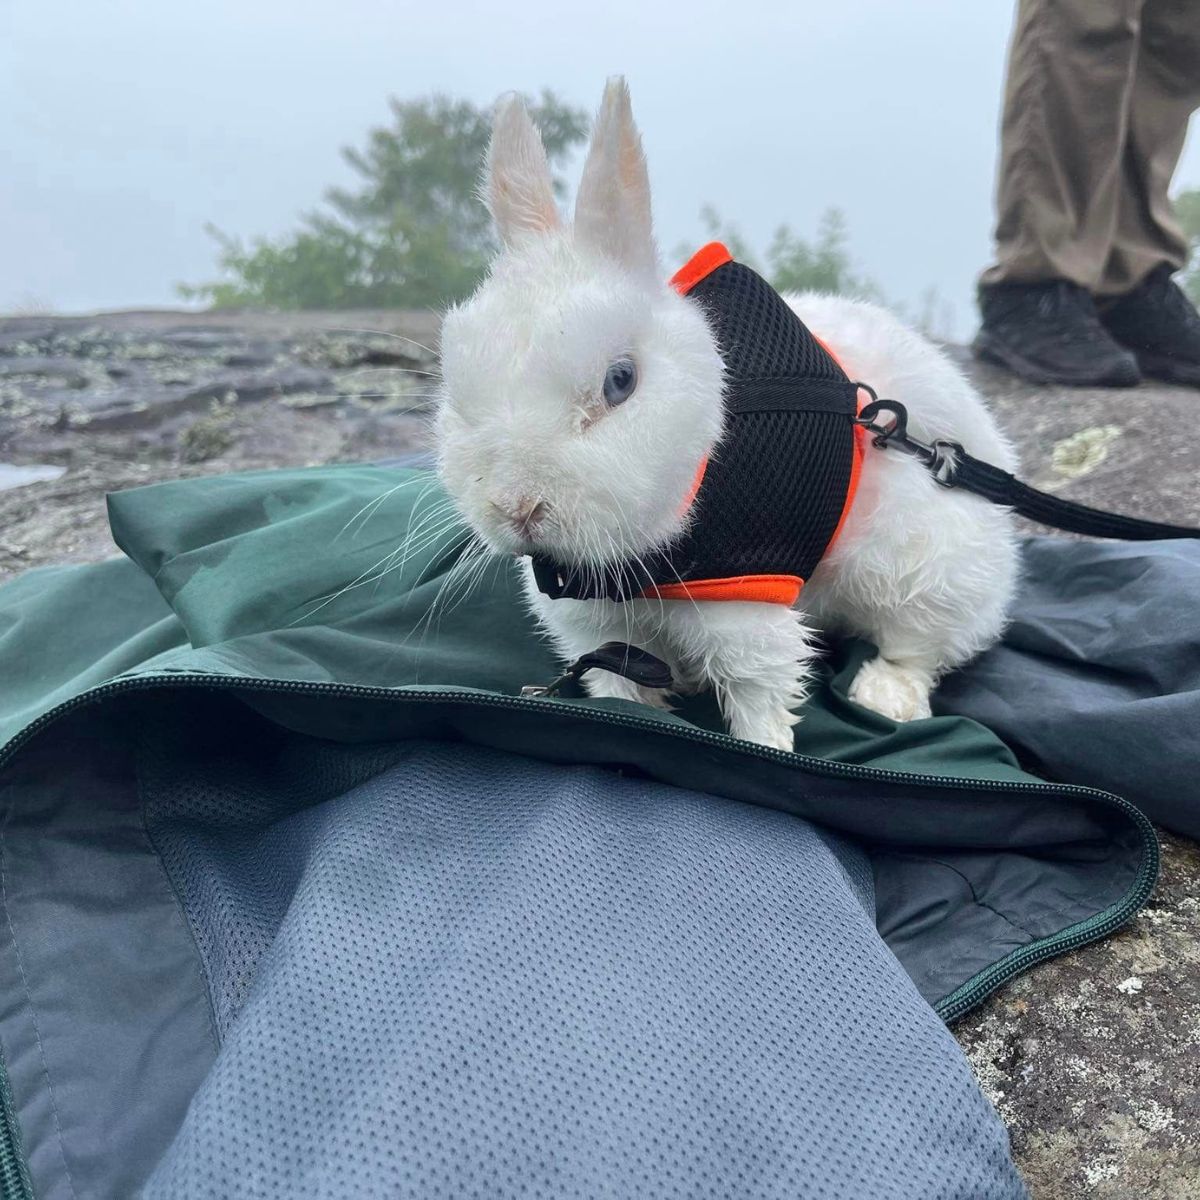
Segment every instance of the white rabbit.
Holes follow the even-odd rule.
[[[648,174],[623,79],[606,87],[578,192],[573,229],[559,217],[542,140],[519,99],[507,98],[496,113],[484,190],[503,248],[476,294],[448,314],[442,331],[443,381],[437,423],[439,471],[463,517],[494,552],[522,556],[538,553],[597,571],[651,552],[678,537],[690,518],[685,504],[699,462],[719,447],[724,424],[722,360],[701,308],[664,282],[653,241]],[[539,591],[525,557],[528,603],[567,660],[614,639],[642,646],[670,665],[678,692],[714,688],[732,736],[790,751],[813,657],[815,629],[861,634],[880,649],[852,683],[853,700],[898,722],[928,715],[930,693],[940,675],[994,643],[1003,628],[1017,570],[1015,535],[1010,513],[971,495],[939,487],[921,463],[897,452],[866,448],[860,484],[838,540],[803,587],[797,605],[733,600],[550,599]],[[848,375],[907,405],[914,437],[959,441],[974,455],[1011,470],[1016,458],[975,391],[939,350],[877,306],[830,296],[796,295],[785,300],[838,358]],[[615,674],[593,670],[584,679],[590,693],[664,706],[669,698]]]

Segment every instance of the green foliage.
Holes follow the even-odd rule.
[[[814,291],[873,301],[891,308],[901,319],[929,337],[948,339],[955,323],[953,310],[931,285],[922,292],[916,306],[887,298],[875,281],[858,272],[849,251],[847,227],[843,213],[835,207],[825,210],[811,241],[800,236],[786,223],[778,228],[762,256],[758,256],[737,227],[725,221],[712,205],[703,206],[699,215],[707,237],[724,242],[736,259],[753,267],[781,292]],[[675,260],[683,262],[695,247],[686,244],[676,249]]]
[[[864,298],[878,298],[879,290],[873,283],[855,272],[846,246],[847,236],[844,216],[837,208],[831,208],[822,216],[815,239],[811,244],[798,236],[785,224],[777,230],[766,252],[773,285],[777,290],[788,291],[812,290]]]
[[[223,280],[179,289],[184,298],[205,300],[218,307],[256,306],[283,309],[365,307],[435,307],[468,295],[482,276],[493,249],[489,218],[475,191],[490,134],[490,114],[466,101],[436,96],[412,101],[391,100],[391,124],[370,131],[364,150],[348,148],[342,153],[362,181],[356,189],[333,189],[326,196],[327,209],[305,215],[298,231],[280,238],[255,238],[248,245],[211,227]],[[541,131],[552,168],[559,168],[587,132],[587,116],[546,91],[529,108]],[[555,186],[561,195],[566,186],[556,174]]]
[[[700,213],[708,236],[723,241],[737,259],[752,266],[767,278],[779,291],[817,291],[870,299],[881,299],[880,290],[872,281],[856,273],[847,246],[847,234],[844,216],[838,208],[830,208],[823,214],[815,237],[810,241],[801,237],[785,224],[777,228],[761,262],[736,227],[724,221],[712,206],[705,206]]]
[[[1177,216],[1189,242],[1190,252],[1189,261],[1182,275],[1183,286],[1193,301],[1200,305],[1200,189],[1187,189],[1175,196],[1174,205]]]

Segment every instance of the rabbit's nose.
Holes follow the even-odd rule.
[[[523,498],[509,505],[503,505],[493,502],[493,506],[522,537],[530,538],[550,510],[548,504],[540,499]]]

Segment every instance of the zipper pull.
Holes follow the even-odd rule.
[[[674,686],[669,665],[642,648],[621,642],[609,642],[585,654],[568,667],[564,673],[547,685],[528,685],[521,688],[520,696],[525,697],[552,697],[568,682],[576,680],[587,670],[600,669],[624,676],[643,687],[665,689]]]

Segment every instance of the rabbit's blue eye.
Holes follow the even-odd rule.
[[[636,388],[638,380],[636,364],[629,358],[622,358],[610,365],[606,373],[603,385],[603,399],[610,408],[620,405],[632,395]]]

